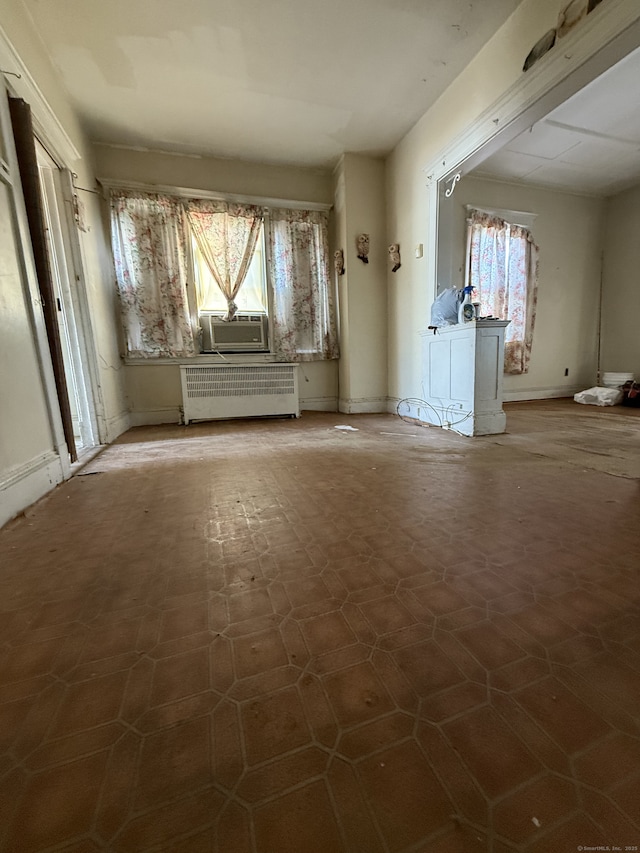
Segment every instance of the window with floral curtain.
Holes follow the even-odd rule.
[[[235,300],[244,282],[252,261],[263,220],[263,209],[252,205],[195,199],[186,203],[187,216],[201,256],[205,261],[211,275],[224,297],[227,305],[227,319],[231,320],[238,310]],[[206,295],[200,294],[199,302]]]
[[[120,298],[127,353],[131,356],[146,358],[169,357],[188,357],[194,355],[194,343],[186,291],[187,273],[186,234],[182,204],[176,199],[167,196],[136,192],[111,191],[111,232],[117,284]]]
[[[234,299],[237,307],[237,314],[269,314],[269,303],[267,289],[264,244],[264,228],[262,228],[244,280]],[[192,234],[191,246],[194,271],[197,312],[203,312],[226,315],[228,311],[228,304],[225,296],[211,273],[210,268],[201,252],[195,239]]]
[[[329,273],[328,230],[328,216],[326,212],[283,209],[273,209],[269,211],[270,229],[270,273],[273,291],[272,334],[273,349],[277,358],[294,361],[304,361],[339,358],[335,304]]]
[[[467,283],[474,287],[473,301],[480,302],[480,316],[491,316],[510,321],[505,330],[505,349],[504,372],[511,374],[523,374],[528,371],[533,337],[537,297],[538,275],[538,248],[530,231],[522,226],[511,224],[495,216],[472,209],[467,222]]]

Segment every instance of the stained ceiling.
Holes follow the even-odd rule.
[[[476,169],[474,174],[505,180],[602,196],[613,195],[640,181],[640,49],[629,55],[550,113],[541,121],[520,135]]]
[[[22,0],[91,138],[102,143],[267,162],[330,167],[345,150],[379,156],[387,154],[433,103],[515,9],[521,0],[263,0]]]

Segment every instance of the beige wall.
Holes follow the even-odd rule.
[[[208,191],[286,200],[329,204],[333,202],[330,172],[317,169],[281,166],[209,157],[183,156],[151,151],[140,151],[103,145],[93,145],[97,177],[114,180],[188,188]]]
[[[133,426],[155,423],[179,423],[182,397],[179,365],[175,364],[156,365],[142,363],[135,365],[130,365],[125,368],[125,376],[127,395]]]
[[[335,206],[340,247],[344,250],[345,274],[338,279],[341,318],[340,409],[346,412],[373,412],[386,410],[387,386],[386,350],[387,346],[387,290],[388,246],[385,234],[386,223],[384,162],[378,159],[348,153],[342,159],[334,176]],[[357,258],[357,236],[362,233],[370,234],[369,264]]]
[[[606,372],[635,372],[636,380],[640,380],[640,272],[640,187],[637,186],[608,200],[604,253],[602,314],[601,369]]]
[[[0,440],[0,484],[15,470],[46,453],[53,450],[55,443],[48,412],[42,373],[40,367],[37,347],[32,331],[28,297],[25,291],[24,278],[19,260],[17,236],[14,231],[10,189],[0,180]]]
[[[605,200],[547,190],[468,177],[461,180],[450,200],[444,202],[452,208],[454,244],[457,251],[454,261],[454,281],[445,286],[461,286],[466,245],[466,205],[519,211],[537,214],[531,230],[540,249],[538,297],[534,337],[529,372],[523,375],[506,375],[504,384],[505,400],[555,396],[570,396],[577,390],[596,384],[597,346],[601,259]]]

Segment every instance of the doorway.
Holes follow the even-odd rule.
[[[69,179],[68,174],[61,170],[40,142],[36,138],[36,152],[45,223],[45,236],[51,271],[58,324],[76,448],[78,455],[99,443],[90,377],[86,368],[87,360],[81,309],[76,284],[78,280],[75,270],[72,250],[69,203],[64,196],[64,181]]]

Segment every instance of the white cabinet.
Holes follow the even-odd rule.
[[[470,436],[505,432],[506,416],[502,408],[503,396],[504,332],[509,321],[493,320],[477,320],[466,323],[439,328],[435,334],[432,329],[420,332],[423,341],[422,354],[422,377],[426,406],[419,416],[426,422],[453,429]]]

